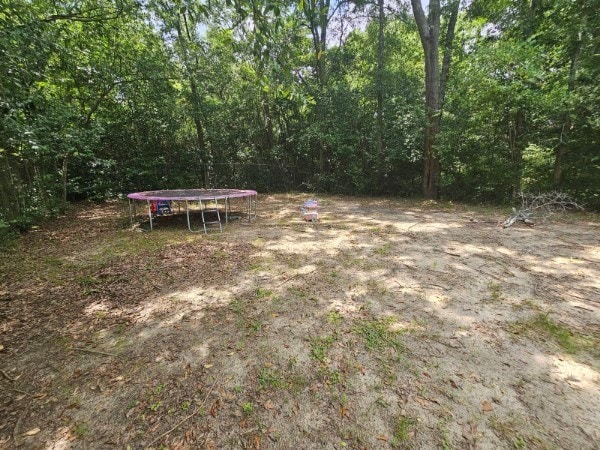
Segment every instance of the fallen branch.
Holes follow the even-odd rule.
[[[520,221],[530,226],[534,225],[536,219],[546,220],[552,215],[559,213],[563,213],[570,209],[574,209],[583,210],[583,207],[565,193],[553,191],[537,194],[520,193],[521,203],[520,209],[513,208],[510,216],[503,222],[503,228],[507,228],[513,225],[515,222]]]
[[[118,355],[111,353],[104,352],[90,349],[80,348],[76,347],[72,347],[72,350],[76,350],[78,351],[90,353],[103,355],[106,356],[117,357]]]

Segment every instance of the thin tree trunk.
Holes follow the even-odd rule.
[[[511,158],[513,174],[513,181],[512,192],[513,198],[516,198],[521,190],[521,184],[523,161],[523,152],[525,145],[525,143],[523,139],[526,133],[526,119],[524,110],[520,107],[516,113],[514,123],[509,131],[510,135],[509,135],[511,154]]]
[[[563,182],[564,164],[564,159],[568,150],[567,144],[568,140],[568,135],[572,125],[568,109],[564,114],[563,124],[561,128],[560,140],[558,145],[555,150],[555,157],[553,175],[553,184],[555,188],[560,188]],[[575,48],[571,56],[568,83],[568,93],[567,98],[570,98],[575,89],[575,83],[579,58],[581,53],[582,41],[582,34],[580,30],[576,43]]]
[[[5,199],[7,213],[7,218],[11,219],[19,217],[21,213],[21,198],[20,194],[21,190],[19,177],[13,174],[13,170],[10,164],[9,158],[6,156],[1,159],[5,159],[8,185],[8,191],[11,195]]]
[[[384,131],[383,118],[383,80],[384,58],[384,28],[385,24],[384,5],[384,0],[377,0],[379,28],[377,54],[377,78],[376,82],[377,98],[377,111],[376,115],[377,135],[377,169],[379,189],[381,189],[384,182],[385,172],[384,162],[385,160],[385,148],[383,135]]]
[[[62,208],[66,210],[67,202],[67,193],[68,171],[68,155],[63,156],[62,167],[62,195],[61,199],[62,203]]]

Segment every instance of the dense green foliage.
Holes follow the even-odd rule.
[[[301,189],[360,194],[420,195],[423,162],[424,98],[423,48],[408,6],[387,4],[385,17],[377,16],[376,3],[320,0],[228,0],[210,3],[187,0],[81,0],[73,3],[42,0],[1,0],[0,27],[0,234],[8,228],[25,229],[40,218],[56,214],[72,199],[100,199],[145,189],[200,187],[251,187],[261,191]],[[475,0],[459,15],[436,152],[441,160],[440,196],[459,200],[505,202],[520,190],[564,189],[592,208],[600,208],[600,116],[599,5],[597,0]]]

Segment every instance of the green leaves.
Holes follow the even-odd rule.
[[[122,1],[86,0],[74,3],[10,0],[0,14],[0,157],[0,197],[5,198],[0,215],[7,222],[22,214],[42,215],[56,210],[62,196],[99,198],[132,190],[201,185],[206,182],[266,190],[310,188],[348,193],[383,193],[410,195],[418,191],[422,171],[420,150],[424,123],[422,48],[414,21],[405,11],[384,17],[382,63],[377,60],[379,23],[372,17],[363,30],[337,15],[335,28],[328,22],[338,4],[315,0],[226,0],[214,3],[179,0]],[[597,51],[599,23],[591,2],[549,1],[541,11],[531,11],[529,2],[477,1],[459,18],[452,72],[436,150],[443,159],[442,194],[466,200],[507,200],[517,176],[524,185],[542,189],[552,184],[559,166],[564,188],[600,205],[596,192],[600,129]],[[360,13],[370,13],[370,5],[361,2]],[[376,121],[380,93],[382,124]]]

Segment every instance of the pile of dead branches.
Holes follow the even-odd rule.
[[[545,221],[552,215],[574,209],[583,210],[583,206],[579,204],[567,194],[562,192],[553,191],[535,194],[527,193],[520,193],[521,205],[520,209],[512,208],[512,214],[507,218],[503,224],[504,228],[510,227],[516,222],[520,221],[528,225],[533,226],[537,220]]]

